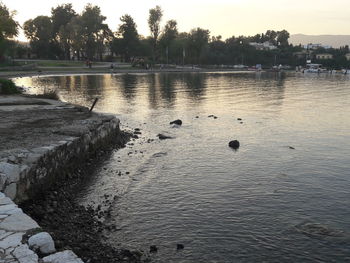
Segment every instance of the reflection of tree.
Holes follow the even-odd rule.
[[[159,74],[159,82],[161,94],[161,97],[169,102],[170,105],[169,106],[173,105],[173,103],[176,97],[175,86],[175,84],[176,80],[180,77],[176,74],[173,74],[165,73],[163,74]]]
[[[277,105],[282,105],[284,97],[285,86],[286,74],[282,72],[273,72],[269,73],[261,73],[256,75],[256,80],[258,85],[254,85],[255,87],[259,87],[259,97],[265,100],[271,101],[275,101]]]
[[[137,79],[138,79],[137,75],[131,74],[124,74],[120,76],[121,83],[120,88],[121,86],[121,91],[123,95],[128,101],[132,101],[135,98],[136,94]]]
[[[148,74],[147,77],[147,82],[149,89],[148,99],[149,98],[150,107],[154,109],[158,108],[160,102],[160,98],[157,93],[156,80],[156,75],[154,74]]]
[[[198,101],[199,98],[203,96],[205,91],[206,85],[206,81],[208,76],[207,74],[193,73],[185,73],[187,74],[183,74],[183,81],[186,86],[188,91],[187,93],[192,100],[197,101]]]

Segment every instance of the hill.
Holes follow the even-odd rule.
[[[298,34],[294,34],[290,36],[289,41],[291,43],[294,45],[298,45],[300,44],[304,45],[309,43],[318,44],[329,45],[335,48],[339,48],[341,46],[349,45],[350,47],[350,35],[310,35]]]

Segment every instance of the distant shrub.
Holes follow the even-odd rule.
[[[17,94],[21,92],[17,89],[17,88],[13,81],[9,79],[0,79],[0,94]]]

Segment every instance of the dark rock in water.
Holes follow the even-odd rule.
[[[171,124],[182,125],[182,121],[180,119],[176,119],[178,120],[175,120],[169,123]]]
[[[133,137],[131,138],[138,139],[139,137],[139,136],[135,134],[131,136]]]
[[[134,134],[139,135],[143,134],[139,131],[135,131]]]
[[[243,124],[242,120],[240,123],[241,124]]]
[[[208,115],[208,118],[213,117],[215,116],[213,115]]]
[[[182,244],[177,244],[177,250],[179,250],[184,249],[184,245]]]
[[[140,128],[135,128],[134,131],[140,131]]]
[[[295,148],[291,146],[289,146],[289,149],[293,149],[294,151]]]
[[[199,118],[199,116],[194,117],[197,118]]]
[[[216,119],[219,117],[215,116],[212,118]]]
[[[159,250],[158,249],[155,245],[151,245],[150,248],[150,253],[155,253]]]
[[[229,147],[233,148],[234,149],[238,149],[240,146],[240,144],[238,140],[234,140],[229,142]]]
[[[171,139],[172,139],[172,137],[161,134],[158,134],[157,136],[160,140]]]
[[[241,118],[237,118],[238,121],[241,121],[243,119]]]

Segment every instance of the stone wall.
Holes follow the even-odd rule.
[[[64,135],[64,139],[53,143],[49,145],[28,149],[21,149],[16,151],[16,153],[4,159],[0,160],[0,191],[4,192],[11,199],[18,203],[34,196],[38,193],[44,190],[57,180],[65,179],[82,162],[99,149],[115,141],[120,137],[119,120],[113,116],[105,115],[97,115],[92,118],[83,120],[53,132],[57,134]]]

